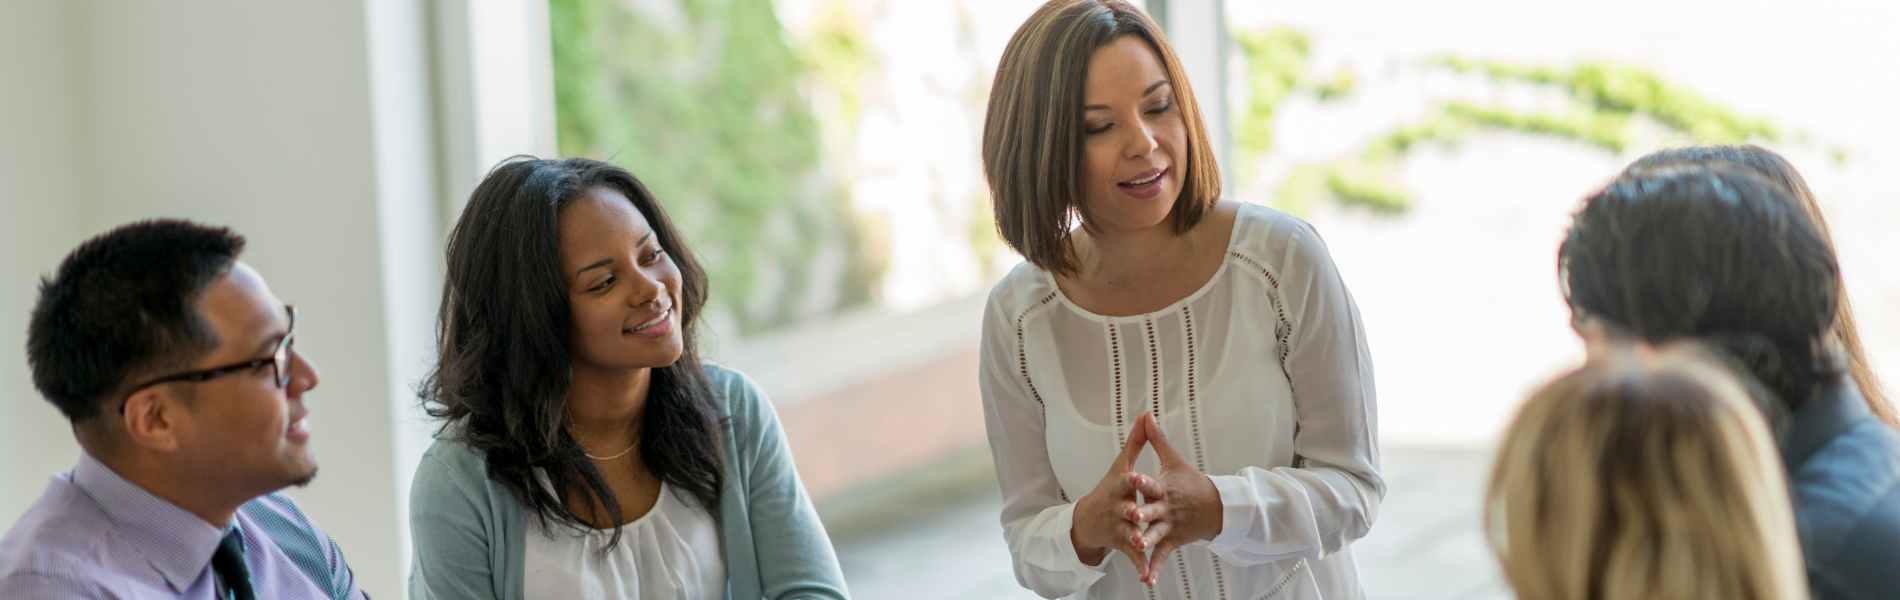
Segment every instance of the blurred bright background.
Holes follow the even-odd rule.
[[[343,545],[360,578],[377,597],[400,598],[407,561],[406,485],[432,428],[416,408],[413,387],[429,367],[444,229],[487,167],[517,152],[612,159],[645,179],[684,226],[714,276],[709,356],[752,374],[772,396],[859,598],[1025,598],[1011,577],[974,380],[978,321],[986,289],[1018,260],[995,236],[977,150],[988,88],[1006,39],[1039,3],[1028,0],[372,0],[328,3],[95,0],[9,0],[0,19],[0,236],[4,237],[0,370],[0,518],[9,524],[76,455],[64,421],[32,391],[21,347],[36,280],[79,240],[118,223],[161,214],[229,224],[252,238],[247,257],[311,323],[299,344],[324,370],[312,407],[323,477],[295,495]],[[1575,202],[1633,158],[1662,146],[1757,142],[1789,156],[1825,204],[1875,365],[1890,382],[1900,377],[1900,271],[1883,263],[1900,249],[1888,234],[1900,221],[1900,5],[1879,0],[1602,2],[1147,0],[1186,62],[1221,151],[1229,199],[1268,204],[1308,218],[1323,233],[1363,312],[1377,368],[1384,469],[1390,489],[1373,533],[1354,547],[1372,598],[1507,598],[1481,542],[1477,514],[1490,444],[1524,391],[1581,358],[1554,282],[1554,248]]]

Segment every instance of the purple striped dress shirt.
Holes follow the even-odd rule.
[[[214,600],[227,594],[209,564],[220,539],[235,526],[245,540],[245,558],[258,599],[367,599],[355,584],[336,544],[312,525],[287,497],[272,493],[247,503],[226,527],[217,527],[129,482],[82,451],[78,466],[53,478],[40,498],[0,541],[0,596],[9,599],[69,598]]]

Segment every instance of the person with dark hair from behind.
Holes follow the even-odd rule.
[[[1833,334],[1839,302],[1838,261],[1818,227],[1783,186],[1735,166],[1668,164],[1630,170],[1583,201],[1558,252],[1561,286],[1580,332],[1601,329],[1653,343],[1692,338],[1725,354],[1767,390],[1755,401],[1778,436],[1810,585],[1816,599],[1900,599],[1900,481],[1900,435],[1873,415],[1843,367],[1842,350]]]
[[[1819,202],[1804,179],[1789,161],[1777,153],[1757,145],[1722,145],[1718,146],[1694,146],[1662,150],[1646,155],[1631,165],[1628,169],[1647,169],[1673,164],[1729,164],[1754,172],[1784,187],[1812,220],[1830,249],[1835,247],[1832,235]],[[1845,282],[1837,281],[1840,306],[1832,334],[1841,343],[1849,375],[1874,415],[1891,426],[1900,429],[1900,416],[1888,400],[1867,358],[1857,325],[1857,319],[1844,290]]]
[[[82,452],[76,468],[53,478],[45,492],[0,541],[0,587],[6,598],[364,598],[338,548],[280,490],[309,483],[318,471],[308,441],[306,394],[320,382],[315,367],[295,350],[297,312],[277,299],[256,271],[238,259],[246,240],[232,231],[172,219],[127,224],[81,243],[42,284],[29,326],[27,348],[34,385],[69,420]]]
[[[443,421],[438,441],[426,452],[413,481],[410,508],[415,549],[409,595],[415,600],[676,598],[683,599],[844,599],[848,593],[832,547],[800,480],[773,407],[756,384],[737,371],[700,361],[695,330],[710,289],[707,276],[655,196],[625,169],[594,160],[515,158],[498,166],[477,186],[450,235],[438,327],[439,363],[421,390],[429,413]]]

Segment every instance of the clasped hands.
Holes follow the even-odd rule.
[[[1083,563],[1098,566],[1111,550],[1129,556],[1145,585],[1154,586],[1164,561],[1176,548],[1192,542],[1212,539],[1222,528],[1222,509],[1218,490],[1211,480],[1171,446],[1150,412],[1140,415],[1122,450],[1097,486],[1075,503],[1070,536]],[[1142,448],[1152,446],[1160,461],[1160,472],[1153,477],[1133,471]]]

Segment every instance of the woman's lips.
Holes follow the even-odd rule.
[[[658,316],[646,322],[624,330],[625,334],[653,337],[660,337],[668,334],[672,331],[671,317],[674,311],[669,307]]]
[[[1118,187],[1125,193],[1132,197],[1139,199],[1152,199],[1160,193],[1162,185],[1172,169],[1162,169],[1146,172],[1131,180],[1117,183]]]

